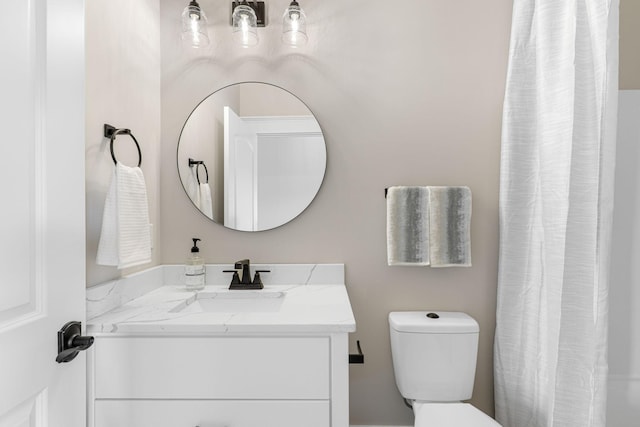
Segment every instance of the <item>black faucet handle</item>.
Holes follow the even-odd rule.
[[[263,284],[261,278],[260,273],[268,273],[271,271],[269,270],[256,270],[255,273],[254,278],[252,283],[255,287],[257,284],[260,288],[261,289],[263,288]]]
[[[223,270],[223,272],[228,273],[234,273],[232,277],[231,285],[239,284],[240,283],[240,279],[237,270]]]

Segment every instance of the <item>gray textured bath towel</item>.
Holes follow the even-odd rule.
[[[430,186],[429,191],[429,200],[430,234],[429,245],[431,267],[464,266],[471,266],[470,225],[472,204],[471,190],[467,187],[444,187]]]
[[[429,191],[427,187],[396,186],[388,188],[387,197],[387,248],[388,266],[426,266],[430,264],[429,247]]]

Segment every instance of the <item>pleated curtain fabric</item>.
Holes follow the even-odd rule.
[[[496,418],[504,427],[604,427],[606,422],[608,274],[613,202],[613,187],[618,85],[618,0],[515,0],[503,118],[500,188],[500,254],[494,364]]]

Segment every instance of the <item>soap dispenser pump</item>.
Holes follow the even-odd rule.
[[[205,279],[205,267],[203,258],[199,256],[200,247],[199,249],[196,243],[202,239],[196,238],[192,238],[193,242],[193,247],[191,248],[190,255],[185,264],[185,286],[187,290],[199,290],[204,289],[206,280]]]

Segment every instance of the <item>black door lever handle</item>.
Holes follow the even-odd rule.
[[[64,325],[61,330],[58,331],[58,354],[56,358],[56,362],[61,363],[65,363],[71,361],[77,356],[78,352],[88,349],[94,343],[94,336],[81,336],[81,323],[76,321],[71,321]]]

